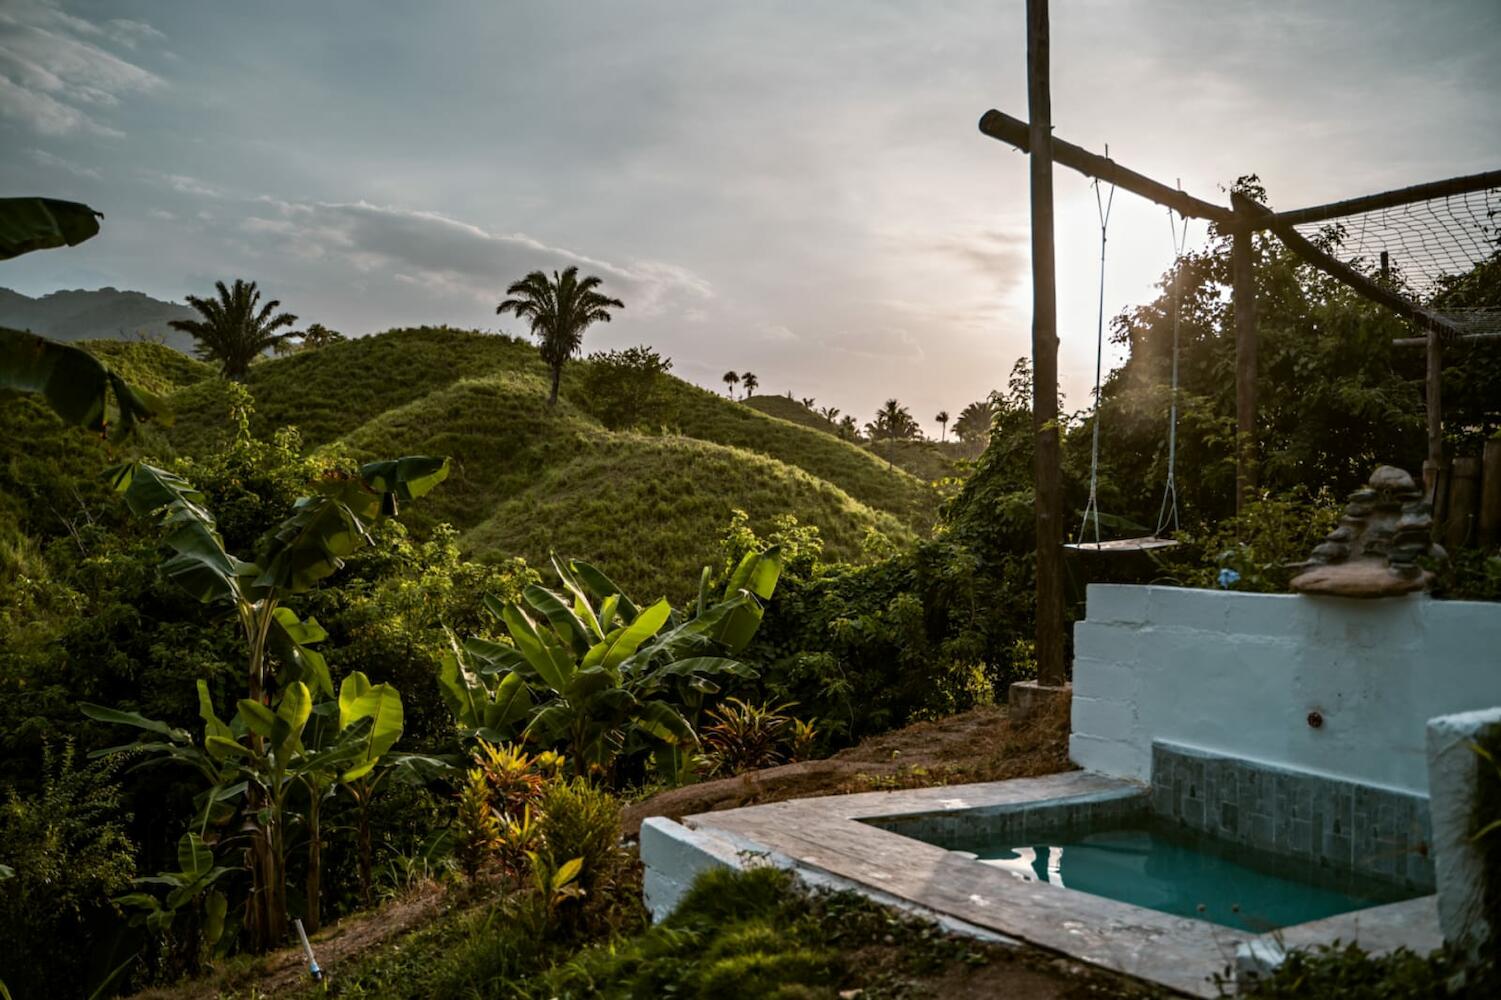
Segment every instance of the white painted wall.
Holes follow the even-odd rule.
[[[1484,861],[1479,847],[1472,838],[1472,811],[1475,794],[1481,775],[1481,759],[1471,748],[1477,737],[1501,725],[1501,706],[1487,710],[1462,713],[1430,720],[1426,731],[1439,918],[1445,940],[1476,956],[1491,940],[1491,927],[1483,905]]]
[[[1432,717],[1501,705],[1501,603],[1438,601],[1421,595],[1372,600],[1139,586],[1090,585],[1087,596],[1087,618],[1076,625],[1070,758],[1087,770],[1148,781],[1153,739],[1161,739],[1249,759],[1427,795],[1425,725]],[[1323,728],[1310,728],[1305,719],[1315,709],[1323,715]]]

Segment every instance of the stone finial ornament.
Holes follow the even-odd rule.
[[[1432,542],[1432,507],[1407,471],[1384,465],[1373,472],[1367,486],[1354,492],[1337,527],[1315,549],[1291,584],[1292,590],[1303,593],[1369,598],[1397,595],[1429,589],[1435,576],[1417,563],[1422,556],[1441,561],[1447,557],[1442,547]]]

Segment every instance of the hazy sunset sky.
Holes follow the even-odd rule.
[[[113,285],[176,300],[221,278],[250,277],[300,316],[357,335],[420,322],[525,332],[493,312],[505,285],[528,270],[580,263],[628,305],[615,323],[589,331],[586,350],[646,342],[675,359],[675,373],[719,390],[724,369],[755,370],[765,392],[811,396],[864,418],[894,394],[935,434],[933,414],[984,396],[1029,348],[1026,158],[977,133],[976,120],[990,106],[1026,117],[1023,3],[830,0],[425,3],[0,0],[0,194],[41,194],[86,201],[108,216],[95,241],[0,264],[0,284],[31,294]],[[1052,4],[1056,133],[1213,201],[1242,173],[1259,173],[1279,209],[1501,166],[1501,2],[1060,2]],[[1087,180],[1061,168],[1057,176],[1062,376],[1068,407],[1084,406],[1092,377],[1098,230]],[[1113,216],[1107,314],[1146,299],[1172,253],[1165,211],[1122,193]]]

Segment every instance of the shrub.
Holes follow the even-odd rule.
[[[1289,952],[1285,961],[1269,976],[1259,978],[1251,985],[1237,993],[1227,977],[1216,977],[1222,995],[1265,1000],[1316,998],[1322,1000],[1429,1000],[1450,995],[1448,980],[1456,970],[1451,960],[1439,951],[1425,957],[1404,947],[1376,957],[1356,945],[1337,942],[1331,945]]]
[[[0,886],[0,977],[19,997],[87,995],[112,971],[106,949],[98,946],[116,916],[109,897],[128,889],[135,873],[134,848],[123,827],[130,817],[121,812],[115,776],[124,759],[79,766],[72,742],[66,742],[60,750],[48,745],[43,752],[40,791],[33,797],[21,797],[12,789],[0,809],[0,864],[15,873]]]
[[[546,853],[555,868],[576,857],[583,862],[578,884],[585,894],[585,910],[600,914],[615,904],[614,891],[626,857],[620,845],[621,828],[620,807],[617,799],[580,777],[567,782],[557,782],[548,787],[541,800],[540,832]]]
[[[581,383],[582,392],[574,397],[594,416],[611,429],[627,429],[639,427],[659,427],[672,422],[673,416],[664,376],[672,369],[672,362],[645,345],[591,354],[583,368]]]

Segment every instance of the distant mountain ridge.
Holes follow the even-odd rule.
[[[0,326],[29,331],[58,341],[73,342],[85,340],[157,341],[185,353],[191,353],[195,343],[190,336],[172,329],[168,324],[171,320],[197,318],[197,313],[186,305],[156,299],[144,293],[107,287],[94,290],[62,290],[35,298],[0,286]]]

